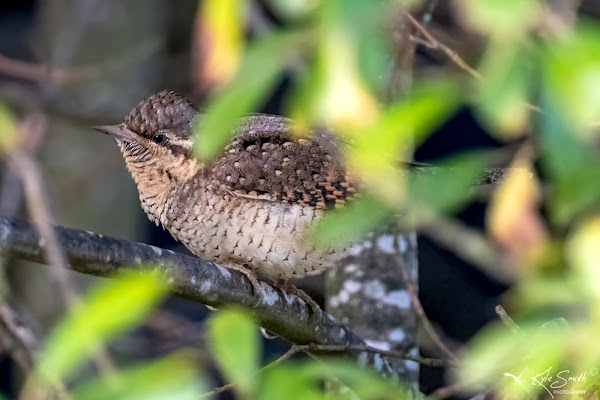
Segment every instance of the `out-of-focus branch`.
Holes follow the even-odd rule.
[[[515,281],[516,275],[509,260],[499,251],[480,233],[472,229],[447,219],[439,218],[420,228],[420,231],[439,244],[446,247],[465,260],[472,263],[485,272],[499,281],[507,283]]]
[[[27,327],[19,324],[16,312],[5,302],[0,305],[0,350],[5,350],[24,373],[30,372],[34,364],[35,356],[36,339],[32,331]]]
[[[36,163],[30,155],[41,141],[45,130],[45,119],[40,115],[31,115],[18,125],[20,141],[7,154],[7,159],[22,181],[28,211],[34,222],[41,239],[44,243],[44,256],[47,263],[58,268],[52,269],[51,275],[58,285],[60,296],[65,308],[76,306],[78,301],[78,296],[64,268],[67,263],[57,239],[50,224],[51,216],[47,202],[42,178]],[[94,355],[93,360],[103,374],[111,374],[114,370],[114,366],[105,349],[101,348]]]
[[[59,86],[75,84],[101,78],[104,75],[111,71],[117,70],[131,63],[139,58],[146,56],[157,50],[157,44],[148,42],[140,45],[133,54],[128,54],[103,62],[85,66],[60,67],[54,67],[47,64],[41,64],[12,59],[0,53],[0,73],[16,78],[37,82],[45,82],[54,84]]]
[[[41,178],[33,160],[19,151],[11,152],[10,158],[11,162],[21,178],[24,186],[24,190],[29,213],[34,221],[41,237],[45,244],[44,250],[45,252],[44,257],[50,265],[57,267],[63,267],[66,263],[57,241],[48,223],[49,217],[44,201]],[[70,304],[76,299],[76,295],[68,280],[63,268],[56,268],[60,271],[53,274],[61,289],[61,295],[65,304]]]

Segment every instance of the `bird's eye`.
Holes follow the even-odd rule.
[[[159,144],[160,144],[164,142],[166,138],[165,135],[161,134],[158,134],[154,136],[153,139],[152,139],[154,143]]]

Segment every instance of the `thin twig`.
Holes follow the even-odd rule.
[[[299,352],[303,351],[302,346],[292,345],[288,351],[278,358],[257,371],[255,375],[259,375],[264,372],[280,364],[284,361],[290,358]],[[203,398],[219,394],[226,391],[236,388],[236,383],[228,383],[203,394],[200,398]]]
[[[441,51],[460,68],[466,71],[475,78],[480,81],[482,80],[482,75],[470,66],[453,50],[432,36],[423,25],[416,20],[409,12],[405,12],[405,14],[418,31],[422,34],[425,40],[412,36],[409,38],[416,43],[421,44],[431,49],[437,50]]]
[[[311,355],[311,353],[328,352],[368,352],[378,354],[383,357],[398,358],[413,361],[423,365],[432,367],[455,366],[454,362],[447,360],[418,357],[413,356],[407,353],[398,351],[387,351],[378,349],[365,345],[338,345],[316,344],[309,344],[305,345],[292,345],[289,350],[280,357],[259,370],[257,375],[280,364],[294,355],[300,352],[306,352]],[[202,398],[209,396],[218,394],[235,388],[235,383],[229,383],[216,388],[202,395]]]
[[[137,46],[134,51],[93,65],[65,67],[57,67],[46,64],[41,64],[12,59],[0,53],[0,73],[21,79],[37,82],[48,82],[59,86],[63,85],[72,84],[98,79],[109,72],[118,70],[157,51],[159,44],[155,41],[146,41]]]
[[[426,315],[423,307],[420,301],[415,288],[415,283],[411,277],[402,259],[399,256],[400,267],[401,265],[400,271],[407,290],[408,292],[418,320],[423,328],[437,347],[449,357],[453,360],[457,361],[457,358],[449,348],[445,344]]]
[[[498,316],[504,325],[512,331],[512,333],[520,335],[522,332],[519,326],[512,319],[507,313],[503,307],[502,305],[498,305],[495,307],[495,311]]]
[[[17,313],[5,303],[0,304],[0,327],[12,338],[12,343],[5,343],[6,349],[24,374],[28,374],[33,367],[35,358],[35,336],[30,330],[23,326],[19,326],[17,322]]]
[[[378,354],[383,357],[396,358],[415,362],[426,366],[433,367],[456,366],[455,362],[452,360],[438,359],[415,356],[406,352],[390,350],[384,350],[378,349],[365,345],[338,345],[309,344],[295,346],[302,351],[313,352],[366,352]]]
[[[441,51],[453,62],[460,68],[468,73],[480,82],[484,80],[481,74],[462,59],[458,54],[458,53],[437,39],[420,23],[409,13],[405,12],[408,18],[411,22],[424,37],[424,38],[412,35],[410,36],[410,40],[415,43],[422,45],[433,50],[437,50]],[[545,112],[538,106],[522,100],[522,105],[532,111],[540,113]]]

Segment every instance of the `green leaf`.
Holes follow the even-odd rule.
[[[303,20],[312,14],[318,7],[321,1],[322,0],[268,0],[269,4],[276,14],[290,20]]]
[[[523,34],[534,23],[541,13],[537,0],[461,0],[457,3],[459,6],[459,10],[466,24],[480,33],[507,38],[508,37],[517,37]]]
[[[351,63],[357,65],[361,78],[373,91],[386,95],[392,71],[390,64],[390,57],[389,38],[381,27],[381,23],[390,13],[396,11],[396,5],[389,2],[372,2],[360,0],[327,0],[322,2],[321,13],[321,41],[323,42],[336,35],[335,31],[341,31],[345,39],[345,45],[351,48],[350,52],[357,56]],[[328,53],[334,57],[329,58],[329,62],[333,64],[342,60],[334,53],[336,45],[333,50]],[[360,25],[360,29],[355,28]]]
[[[232,311],[221,311],[208,321],[208,341],[216,361],[227,380],[237,384],[240,392],[246,397],[252,398],[256,390],[257,381],[256,376],[259,367],[260,343],[257,328],[250,318],[244,314]]]
[[[294,365],[281,365],[266,372],[260,390],[260,400],[296,399],[317,400],[326,398],[320,386],[320,382],[311,377],[306,374],[306,368],[305,364],[296,364]]]
[[[377,147],[380,152],[387,151],[403,142],[409,141],[413,144],[418,144],[445,121],[461,105],[460,90],[458,82],[452,80],[440,81],[420,81],[415,83],[408,97],[391,104],[385,109],[377,123],[358,133],[357,141],[363,146]]]
[[[559,315],[563,315],[566,309],[576,309],[578,313],[583,313],[584,303],[588,296],[587,289],[584,283],[581,279],[573,274],[562,274],[555,277],[540,279],[526,279],[513,291],[514,299],[514,303],[520,305],[519,310],[522,315],[540,316],[543,310],[548,317],[554,317]]]
[[[530,391],[544,390],[539,386],[532,386],[530,378],[551,368],[556,369],[563,358],[569,342],[569,331],[561,327],[554,329],[540,329],[539,323],[532,321],[519,325],[523,334],[515,334],[500,323],[485,328],[470,342],[468,350],[461,361],[461,368],[457,371],[460,385],[466,387],[474,387],[478,385],[487,385],[498,386],[501,390],[509,392],[514,396],[520,392],[519,398],[523,398],[523,390]],[[522,373],[520,380],[525,383],[518,385],[515,380],[506,374],[511,374],[517,377]]]
[[[71,372],[103,343],[140,323],[167,292],[162,279],[154,273],[132,273],[123,276],[117,280],[108,280],[91,289],[82,302],[74,305],[67,315],[53,331],[41,355],[36,371],[36,376],[40,379],[42,384],[54,382],[65,377]]]
[[[552,179],[555,186],[550,199],[550,210],[555,221],[559,223],[568,223],[574,215],[593,204],[597,204],[600,197],[600,186],[596,183],[600,182],[600,163],[595,150],[581,140],[577,138],[573,130],[575,127],[568,122],[561,109],[556,108],[556,99],[551,97],[546,91],[543,106],[545,111],[541,116],[541,147],[543,156],[542,165]]]
[[[407,202],[411,217],[419,223],[425,223],[430,219],[442,213],[452,212],[469,200],[475,192],[474,184],[478,181],[484,169],[486,155],[482,153],[472,153],[448,158],[430,167],[417,168],[411,172],[413,178],[409,180]]]
[[[16,128],[14,119],[10,111],[0,102],[0,151],[5,151],[10,149],[15,144],[16,138]]]
[[[396,399],[409,400],[423,397],[414,391],[396,382],[383,378],[373,369],[361,367],[354,362],[334,360],[330,360],[323,363],[311,363],[308,368],[308,372],[315,380],[324,377],[330,381],[338,382],[340,389],[335,394],[334,399],[340,399],[357,398],[367,400],[373,399],[374,400]],[[351,398],[349,394],[353,395]]]
[[[574,273],[575,272],[587,289],[585,292],[596,301],[590,304],[590,308],[597,310],[600,303],[600,286],[597,284],[600,279],[600,261],[597,256],[598,254],[598,245],[600,242],[600,217],[595,217],[588,220],[583,223],[576,229],[568,240],[565,245],[565,256]],[[594,312],[597,319],[600,315],[600,310]]]
[[[341,400],[358,398],[363,400],[412,399],[418,396],[404,387],[381,377],[373,371],[360,367],[356,363],[333,360],[324,360],[318,363],[312,361],[283,365],[266,372],[264,378],[260,393],[260,398],[265,400],[286,399],[296,398],[301,399],[337,399]]]
[[[481,72],[485,79],[479,83],[479,100],[477,104],[477,111],[483,122],[494,131],[508,138],[522,134],[527,130],[529,123],[529,109],[526,105],[529,101],[530,85],[532,81],[530,72],[532,61],[528,51],[501,41],[494,41],[488,48],[480,68]]]
[[[195,120],[195,154],[204,158],[212,156],[226,144],[242,116],[255,110],[275,83],[292,56],[298,53],[308,37],[307,33],[283,33],[279,32],[269,36],[248,49],[233,80],[217,94],[216,98],[209,105],[205,113]]]
[[[591,125],[600,121],[600,57],[597,56],[600,52],[600,24],[586,21],[584,23],[580,23],[573,35],[562,35],[560,40],[555,40],[549,43],[544,54],[543,65],[545,69],[545,84],[550,96],[573,127],[576,134],[591,133],[596,129]]]
[[[73,397],[78,400],[101,400],[108,399],[131,400],[170,400],[196,400],[206,391],[205,387],[196,372],[196,368],[192,359],[181,354],[177,354],[160,360],[147,362],[119,371],[116,375],[100,379],[95,379],[85,383],[74,389]]]
[[[350,243],[360,238],[377,227],[383,220],[392,215],[392,211],[381,199],[371,194],[364,193],[362,197],[349,203],[348,206],[342,209],[336,209],[326,214],[314,225],[309,230],[307,237],[310,242],[321,246],[336,243]]]

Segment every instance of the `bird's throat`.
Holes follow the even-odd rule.
[[[119,143],[127,168],[131,174],[137,186],[142,207],[151,219],[158,224],[159,222],[164,224],[165,215],[164,214],[168,199],[172,193],[180,188],[200,171],[201,166],[194,158],[188,158],[183,155],[174,155],[170,153],[166,153],[160,156],[153,154],[145,148],[139,145],[121,142]]]

